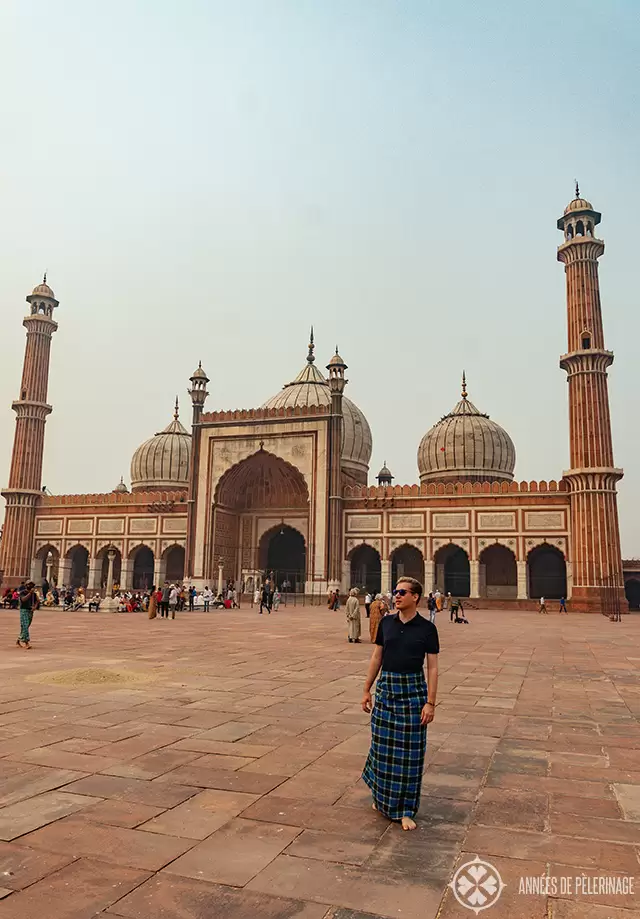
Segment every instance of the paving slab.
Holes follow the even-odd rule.
[[[96,798],[57,791],[53,791],[31,798],[16,803],[0,809],[0,840],[9,841],[32,831],[97,803]]]

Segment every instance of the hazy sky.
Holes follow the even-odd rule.
[[[416,450],[422,434],[457,402],[462,368],[466,368],[471,400],[508,430],[517,448],[517,479],[559,478],[568,465],[567,384],[557,360],[566,349],[564,272],[554,253],[562,238],[555,225],[579,178],[582,191],[604,215],[599,234],[607,241],[600,272],[606,343],[617,355],[609,377],[616,461],[626,472],[619,491],[624,556],[640,556],[640,439],[636,390],[640,322],[637,303],[640,10],[637,0],[463,0],[109,0],[7,0],[0,6],[0,122],[2,359],[0,363],[0,482],[7,481],[24,342],[24,298],[45,270],[60,303],[53,342],[43,483],[56,492],[97,492],[114,488],[138,444],[168,423],[177,392],[188,424],[187,380],[200,358],[211,379],[208,409],[258,406],[295,375],[304,363],[309,324],[315,324],[318,360],[323,367],[336,343],[349,366],[347,394],[366,412],[374,434],[373,475],[386,459],[399,483],[417,481]]]

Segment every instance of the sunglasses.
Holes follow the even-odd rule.
[[[407,589],[397,589],[393,590],[393,595],[396,596],[400,596],[402,597],[409,593],[413,593],[413,592]]]

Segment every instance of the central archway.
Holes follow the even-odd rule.
[[[71,549],[67,556],[71,563],[69,579],[69,583],[63,586],[78,588],[87,586],[88,578],[88,568],[89,554],[87,549],[81,545],[77,545]]]
[[[381,592],[381,560],[378,551],[370,545],[364,543],[353,550],[350,557],[351,571],[351,585],[374,595]]]
[[[629,610],[636,610],[640,609],[640,580],[632,577],[627,579],[625,583],[625,593],[629,606]]]
[[[259,537],[262,528],[260,519],[266,516],[284,520],[294,510],[294,525],[299,519],[302,532],[311,532],[308,515],[310,504],[307,483],[300,470],[280,457],[262,448],[230,468],[221,477],[215,490],[212,549],[209,561],[210,571],[217,577],[218,564],[222,564],[224,577],[242,580],[267,569],[281,570],[285,576],[279,579],[302,584],[313,579],[313,552],[307,553],[304,537],[290,534],[284,539],[276,539],[281,530],[298,531],[284,525],[274,526],[269,532],[269,538]],[[268,543],[275,539],[271,552],[272,556],[270,566]]]
[[[468,555],[465,550],[452,543],[438,549],[434,559],[436,566],[436,582],[438,587],[446,593],[450,593],[455,597],[470,597],[470,568]]]
[[[292,527],[284,524],[267,531],[261,538],[259,549],[259,566],[265,576],[273,575],[276,585],[289,591],[304,592],[306,576],[306,548],[304,538],[300,532]]]

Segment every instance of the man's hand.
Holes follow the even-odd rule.
[[[370,691],[366,691],[363,696],[361,705],[364,712],[368,714],[372,712],[372,697]]]
[[[428,703],[423,706],[422,710],[420,722],[422,726],[426,726],[434,720],[435,707],[432,703]]]

